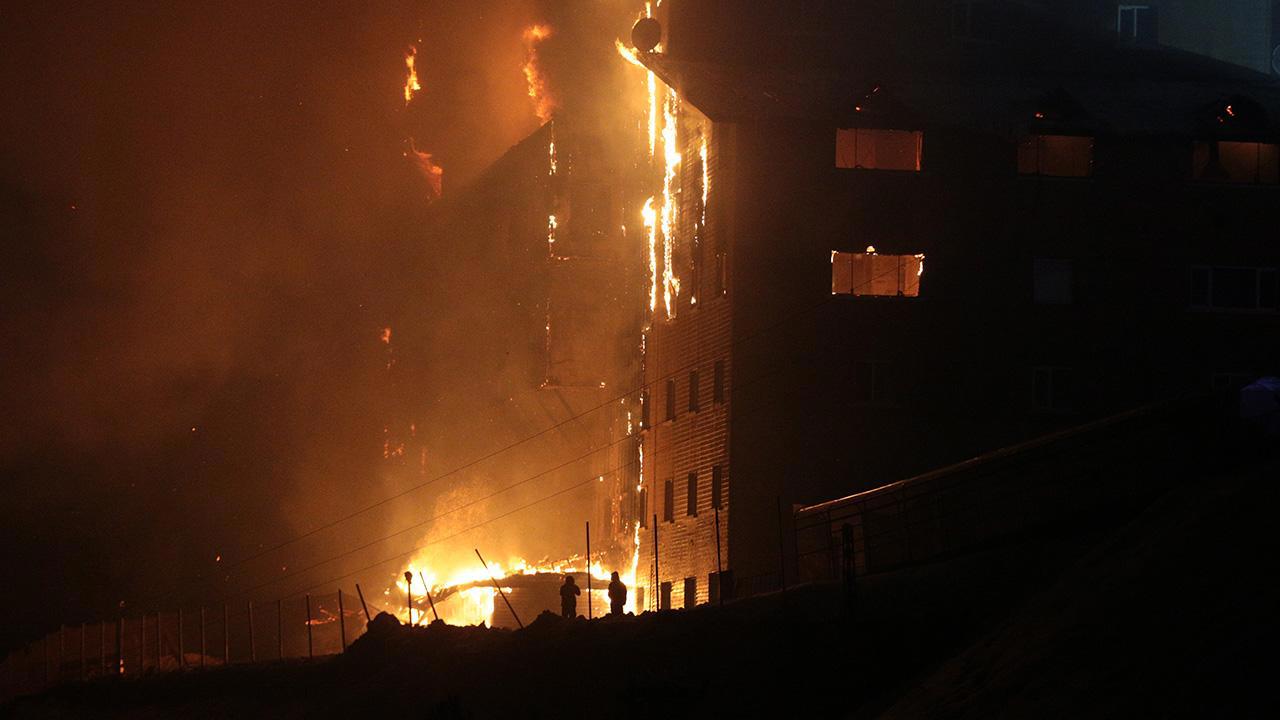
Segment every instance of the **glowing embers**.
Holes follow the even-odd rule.
[[[1054,135],[1031,135],[1019,141],[1017,157],[1019,174],[1061,177],[1087,177],[1092,173],[1093,150],[1093,138],[1086,136]]]
[[[921,278],[924,271],[924,255],[884,255],[877,253],[872,246],[862,253],[832,252],[832,295],[919,297]]]
[[[841,168],[910,171],[917,172],[921,169],[922,132],[916,131],[884,129],[849,128],[836,130],[836,167]]]
[[[1218,141],[1195,143],[1193,150],[1193,174],[1196,179],[1204,181],[1249,184],[1266,184],[1271,185],[1280,183],[1280,145],[1252,142]]]

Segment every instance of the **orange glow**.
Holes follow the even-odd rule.
[[[681,284],[679,278],[675,275],[673,258],[675,241],[674,233],[678,220],[678,209],[673,199],[673,187],[682,158],[678,145],[677,118],[677,105],[678,99],[674,91],[667,88],[667,101],[664,105],[662,134],[664,161],[663,204],[661,211],[661,224],[663,244],[663,295],[667,318],[672,318],[675,314],[675,300],[679,295]]]
[[[407,74],[403,90],[404,101],[407,106],[412,99],[416,92],[420,91],[421,87],[416,70],[415,63],[417,48],[411,45],[404,58]]]
[[[390,327],[384,327],[380,334],[380,339],[382,343],[390,345],[392,335],[392,331]]]
[[[646,229],[648,252],[648,262],[650,279],[649,308],[651,313],[655,312],[657,305],[658,267],[656,245],[657,247],[657,212],[654,207],[654,197],[650,196],[646,201],[642,210],[643,225]]]
[[[553,32],[549,25],[536,24],[526,28],[523,34],[526,52],[526,59],[523,70],[527,85],[529,97],[534,101],[534,112],[543,124],[550,120],[558,104],[551,94],[545,75],[540,66],[537,49],[541,43],[552,36]]]
[[[445,170],[434,162],[432,154],[418,151],[415,144],[411,138],[409,152],[404,154],[414,162],[415,166],[427,182],[429,191],[428,196],[428,202],[437,199],[442,195],[442,177]]]

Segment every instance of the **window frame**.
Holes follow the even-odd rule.
[[[1263,306],[1264,276],[1271,273],[1275,287],[1274,292],[1280,295],[1280,267],[1271,266],[1218,265],[1194,264],[1189,267],[1188,285],[1190,309],[1197,312],[1214,313],[1228,313],[1269,315],[1280,313],[1280,297],[1276,298],[1274,306]],[[1219,270],[1232,271],[1252,271],[1254,276],[1253,307],[1239,307],[1221,306],[1213,304],[1214,295],[1213,288],[1214,273]],[[1205,272],[1205,296],[1206,304],[1197,304],[1196,291],[1196,272]]]
[[[840,171],[857,171],[883,173],[920,174],[924,171],[923,159],[924,139],[924,131],[920,129],[873,127],[856,126],[850,127],[836,128],[835,145],[835,168]],[[915,142],[915,168],[864,167],[858,164],[858,151],[859,137],[860,133],[906,133],[914,136]],[[853,133],[853,165],[842,165],[841,142],[841,136],[845,133]]]

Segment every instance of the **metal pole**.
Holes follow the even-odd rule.
[[[408,611],[408,624],[413,626],[413,607],[412,584],[413,576],[411,571],[405,571],[404,575],[406,582],[406,592]]]
[[[356,587],[359,598],[360,599],[363,611],[366,618],[366,624],[371,623],[371,619],[368,608],[359,584],[356,582]]]
[[[250,599],[247,603],[250,656],[250,662],[256,662],[256,651],[253,616],[253,604]]]
[[[224,602],[222,606],[223,632],[223,663],[224,667],[229,665],[229,620],[228,605]]]
[[[522,630],[524,627],[518,615],[488,568],[486,563],[477,548],[474,550],[489,575],[494,586],[502,598],[516,620]]]
[[[203,669],[206,665],[206,656],[207,652],[206,641],[206,609],[202,606],[200,609],[200,657],[199,666]]]
[[[306,611],[308,651],[308,658],[313,660],[313,645],[312,624],[311,603],[309,594],[306,594],[305,598],[306,602]]]
[[[588,619],[593,618],[592,587],[591,558],[591,543],[590,524],[588,520],[586,523],[586,546],[587,552],[586,557],[587,563],[587,581]]]
[[[177,664],[179,669],[185,668],[185,649],[183,629],[184,621],[184,615],[183,610],[179,608],[178,613],[177,636]]]
[[[439,617],[434,604],[429,588],[425,579],[425,576],[422,571],[419,571],[419,575],[424,585],[424,591],[427,597],[433,616],[436,621],[439,621]]]
[[[786,590],[784,536],[784,530],[781,500],[780,496],[776,496],[776,500],[778,528],[779,563],[780,573],[779,577],[780,587],[784,593]]]
[[[654,559],[654,577],[655,607],[659,610],[663,610],[661,592],[661,586],[659,562],[659,538],[658,517],[656,511],[653,516]]]
[[[277,651],[279,660],[284,658],[283,618],[283,608],[282,599],[277,599]]]
[[[718,601],[719,606],[723,607],[725,589],[723,582],[723,573],[721,549],[720,509],[718,505],[714,509],[715,530],[716,538],[716,546]]]
[[[343,592],[341,588],[338,589],[338,604],[339,614],[340,636],[342,652],[345,653],[347,645],[346,641],[345,622],[345,612],[343,596]]]

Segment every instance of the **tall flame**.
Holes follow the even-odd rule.
[[[538,46],[553,35],[552,27],[544,24],[535,24],[525,29],[523,36],[526,52],[526,58],[523,70],[528,89],[528,95],[534,102],[535,115],[544,123],[550,120],[556,107],[556,101],[552,96],[538,56]]]
[[[405,104],[408,105],[417,91],[421,90],[421,86],[418,78],[415,63],[417,48],[411,45],[405,55],[404,62],[407,70],[407,74],[403,89],[403,93]]]

